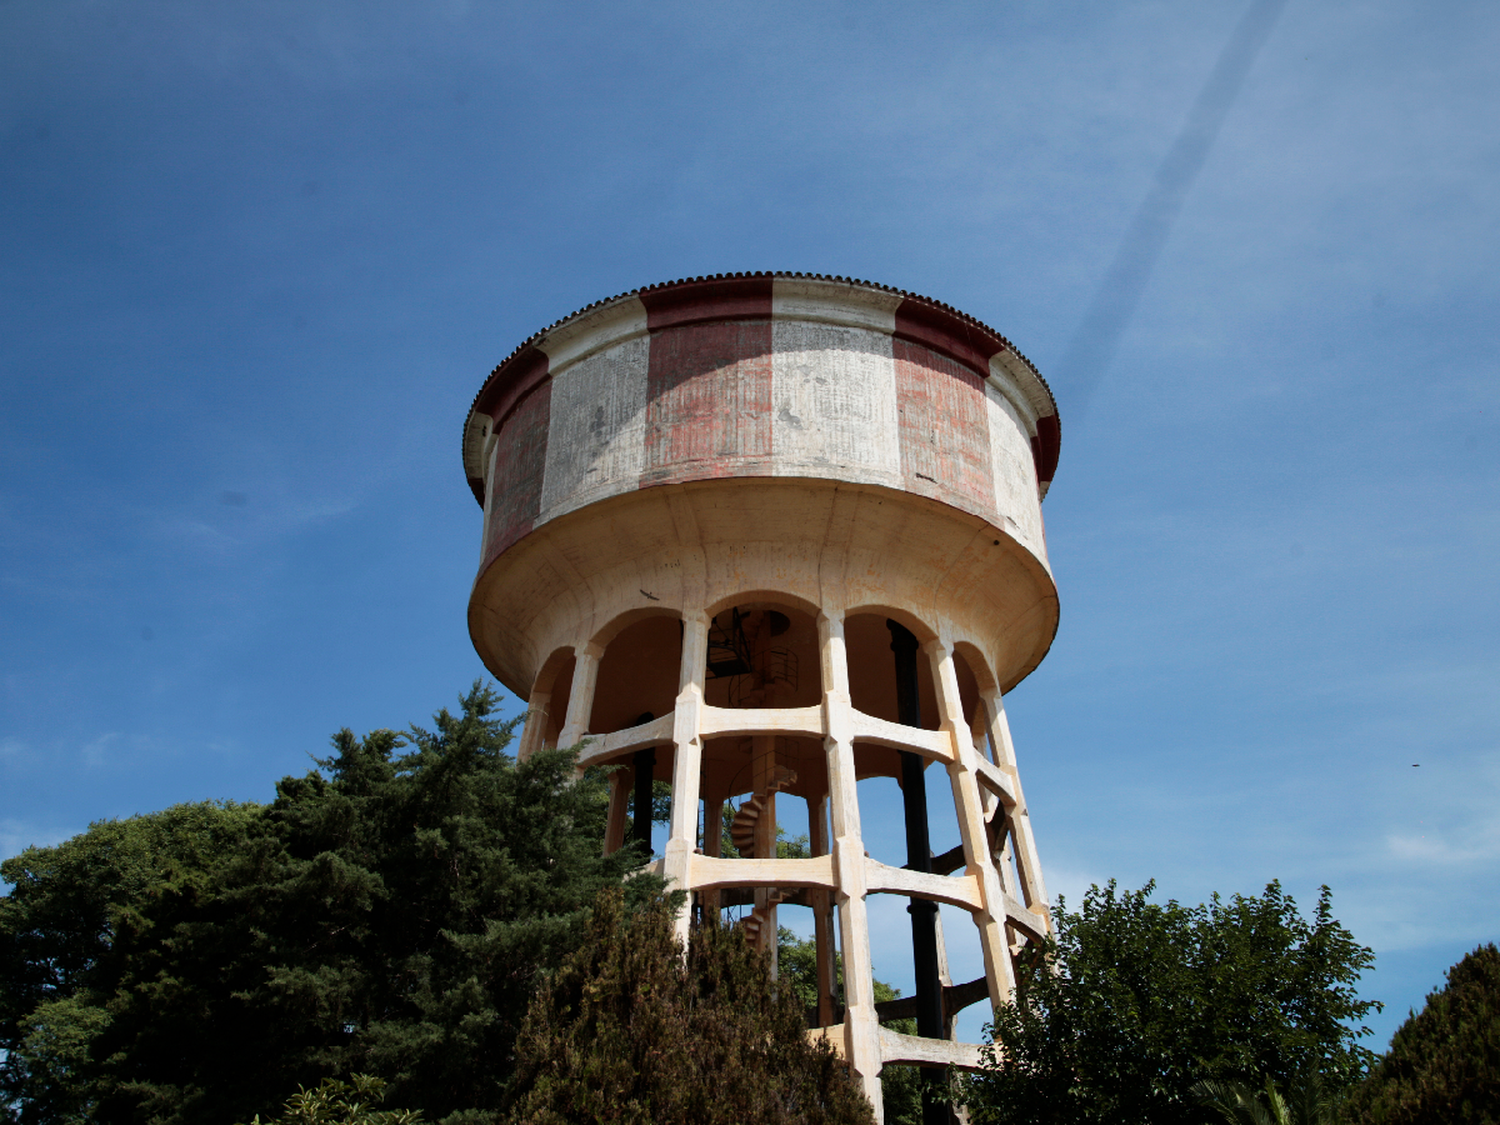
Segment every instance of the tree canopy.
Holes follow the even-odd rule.
[[[1284,1088],[1311,1068],[1334,1094],[1359,1080],[1374,1055],[1356,1042],[1369,1031],[1357,1022],[1377,1004],[1358,999],[1355,984],[1374,958],[1332,917],[1329,890],[1323,888],[1311,921],[1301,917],[1292,898],[1272,882],[1260,897],[1235,897],[1193,907],[1149,902],[1153,883],[1136,892],[1117,893],[1114,883],[1090,889],[1077,913],[1058,902],[1056,935],[1020,967],[1016,1001],[997,1010],[988,1067],[969,1087],[980,1121],[1127,1122],[1196,1125],[1204,1119],[1191,1088],[1201,1080],[1237,1081],[1260,1087],[1268,1077]]]
[[[56,848],[31,849],[3,865],[14,890],[0,902],[0,969],[7,983],[0,1004],[0,1090],[12,1120],[22,1123],[129,1120],[217,1123],[269,1115],[297,1088],[362,1071],[385,1079],[392,1102],[440,1123],[494,1121],[512,1068],[514,1040],[539,977],[579,944],[594,895],[640,860],[631,849],[601,857],[606,807],[605,782],[591,774],[575,785],[572,753],[543,751],[518,767],[505,751],[511,726],[496,719],[494,692],[475,684],[456,715],[441,710],[430,730],[376,731],[361,739],[343,730],[317,771],[280,782],[268,806],[196,805],[100,825]],[[632,880],[632,898],[649,898],[659,884]]]
[[[1351,1125],[1413,1125],[1437,1121],[1470,1125],[1492,1125],[1500,1120],[1500,949],[1491,943],[1478,947],[1446,971],[1446,986],[1428,995],[1423,1010],[1410,1016],[1395,1033],[1389,1051],[1352,1095],[1344,1113]]]
[[[271,1119],[284,1104],[292,1120],[420,1117],[437,1125],[591,1120],[828,1122],[869,1121],[870,1108],[830,1050],[806,1040],[805,1013],[817,994],[812,944],[780,934],[781,982],[735,930],[699,928],[686,952],[675,947],[660,879],[630,872],[646,857],[637,845],[601,856],[608,800],[603,776],[577,773],[573,751],[544,750],[517,766],[492,691],[475,684],[456,714],[440,710],[429,729],[338,734],[314,772],[281,780],[271,804],[200,803],[98,825],[57,847],[29,849],[0,867],[12,890],[0,903],[0,1121],[20,1125],[139,1121],[175,1125]],[[965,1088],[979,1120],[1201,1122],[1191,1089],[1200,1080],[1285,1090],[1311,1073],[1335,1097],[1360,1077],[1369,1062],[1355,983],[1373,958],[1332,916],[1326,887],[1310,921],[1274,883],[1261,895],[1188,907],[1148,902],[1153,887],[1125,893],[1093,887],[1076,914],[1059,902],[1057,935],[1020,967],[1017,1001],[996,1013],[992,1065]],[[1492,945],[1471,955],[1401,1034],[1381,1070],[1384,1093],[1360,1093],[1366,1121],[1400,1121],[1416,1090],[1494,1098],[1498,956]],[[920,1120],[915,1071],[891,1067],[883,1077],[887,1121]],[[1478,1072],[1458,1056],[1463,1041],[1480,1043]],[[779,855],[807,855],[806,838],[778,841]],[[400,1111],[375,1109],[376,1086]]]
[[[751,1121],[775,1125],[838,1125],[874,1122],[871,1108],[829,1044],[806,1037],[803,999],[795,988],[777,988],[770,979],[768,958],[746,944],[741,930],[713,925],[694,927],[686,952],[672,934],[672,909],[663,898],[632,918],[624,912],[619,891],[604,891],[595,908],[588,939],[538,995],[520,1035],[512,1121],[522,1125],[562,1125],[579,1122],[617,1122],[623,1125],[728,1125]]]

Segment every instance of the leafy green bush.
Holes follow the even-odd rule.
[[[987,1069],[969,1087],[979,1120],[1044,1123],[1151,1122],[1155,1125],[1200,1125],[1204,1116],[1189,1092],[1200,1079],[1261,1083],[1267,1076],[1283,1086],[1312,1067],[1335,1095],[1360,1078],[1374,1055],[1356,1042],[1369,1031],[1355,1022],[1378,1005],[1357,999],[1356,982],[1374,958],[1332,917],[1329,892],[1324,887],[1310,923],[1274,882],[1257,898],[1214,899],[1196,907],[1148,902],[1154,884],[1120,895],[1113,884],[1091,888],[1076,914],[1059,902],[1056,939],[1047,942],[1020,968],[1016,1001],[996,1012]]]

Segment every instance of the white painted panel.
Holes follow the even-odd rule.
[[[644,462],[644,432],[649,346],[649,337],[639,335],[601,351],[595,351],[553,375],[546,466],[538,525],[597,499],[637,489]]]
[[[635,337],[645,336],[648,330],[646,307],[636,296],[629,296],[583,312],[549,332],[536,343],[536,347],[549,357],[549,370],[554,377],[573,363],[587,356]]]
[[[772,458],[774,475],[828,477],[899,487],[901,482],[892,337],[869,329],[775,318],[772,330]]]
[[[986,382],[985,392],[996,505],[1006,530],[1025,543],[1038,558],[1046,561],[1041,522],[1039,494],[1029,433],[1012,401],[991,383]]]
[[[895,311],[904,299],[900,294],[853,286],[848,283],[822,280],[778,278],[773,281],[773,318],[838,324],[865,328],[891,335],[895,329]]]

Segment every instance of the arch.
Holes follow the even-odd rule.
[[[851,703],[856,710],[893,723],[900,722],[896,702],[896,668],[887,621],[893,620],[909,629],[921,644],[937,635],[907,611],[896,614],[884,607],[865,606],[847,613],[844,619],[845,648],[848,664]],[[938,730],[939,722],[936,688],[929,661],[920,658],[916,661],[918,682],[921,729]]]
[[[664,605],[631,608],[613,618],[590,638],[590,643],[605,651],[613,641],[626,629],[645,619],[652,617],[668,617],[679,621],[683,618],[680,608]]]
[[[555,747],[565,720],[570,696],[576,655],[573,646],[561,646],[548,656],[535,677],[528,699],[527,717],[518,754],[523,761],[540,748]]]
[[[857,615],[876,615],[896,621],[913,633],[920,645],[939,639],[939,634],[918,616],[903,608],[885,604],[871,603],[862,605],[848,607],[844,613],[845,620]]]
[[[987,659],[976,645],[968,641],[956,641],[951,648],[956,658],[962,658],[967,665],[976,682],[978,692],[999,691],[999,686],[990,669]]]
[[[752,591],[716,602],[710,607],[705,699],[711,706],[735,708],[756,707],[813,707],[822,702],[822,664],[818,636],[818,608],[800,598],[769,591]]]
[[[682,618],[676,610],[654,608],[633,610],[619,616],[595,636],[608,638],[605,643],[594,642],[602,651],[588,726],[590,734],[602,735],[630,728],[673,711],[679,686],[683,639]]]
[[[711,619],[726,610],[739,605],[761,602],[788,606],[808,615],[814,619],[823,611],[822,607],[802,597],[783,590],[768,588],[746,590],[717,599],[705,609]]]
[[[994,699],[999,696],[999,687],[981,651],[970,642],[957,642],[952,649],[955,673],[958,684],[964,719],[976,750],[982,757],[997,765],[1004,765],[1004,755],[996,742]]]
[[[537,692],[549,693],[555,691],[557,675],[563,666],[575,657],[575,649],[570,644],[558,648],[551,653],[542,664],[533,681],[532,692],[533,697]]]

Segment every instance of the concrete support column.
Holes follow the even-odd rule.
[[[551,691],[544,692],[533,690],[530,697],[521,739],[517,752],[517,762],[524,762],[543,746],[550,713]]]
[[[1007,1002],[1014,992],[1014,973],[1006,931],[1005,896],[992,857],[977,777],[977,753],[964,719],[956,672],[949,646],[937,640],[923,646],[932,668],[939,710],[939,726],[950,738],[955,757],[948,770],[968,875],[977,877],[982,908],[973,915],[979,933],[991,1005]]]
[[[587,731],[592,711],[600,661],[604,650],[593,642],[581,647],[575,655],[575,664],[567,714],[558,741],[559,748],[572,747],[582,740]]]
[[[610,855],[624,845],[627,822],[626,807],[630,796],[631,778],[629,773],[621,767],[609,775],[609,804],[604,855]]]
[[[1016,806],[1010,810],[1011,834],[1020,883],[1020,897],[1026,908],[1042,915],[1051,930],[1050,908],[1027,806],[1021,786],[1014,747],[1002,696],[998,690],[987,690],[982,695],[982,702],[991,716],[990,739],[999,760],[996,764],[1009,777],[1016,799]]]
[[[819,1026],[828,1026],[834,1023],[836,975],[836,966],[834,945],[832,897],[828,889],[816,888],[808,891],[808,900],[813,909],[814,919],[817,983],[817,1018]],[[826,798],[821,797],[815,802],[809,802],[809,824],[810,854],[815,857],[829,854],[826,818]]]
[[[722,818],[725,801],[723,795],[716,795],[704,801],[702,850],[705,855],[717,858],[722,855]],[[720,892],[715,889],[706,889],[701,892],[702,911],[704,919],[716,923],[720,920]]]
[[[703,611],[684,613],[682,655],[673,726],[674,753],[670,834],[665,853],[664,874],[671,889],[691,890],[692,885],[692,863],[697,844],[702,752],[701,717],[704,700],[709,619]],[[686,951],[691,920],[691,901],[685,903],[675,927],[677,936]]]
[[[752,737],[752,778],[753,796],[764,794],[762,807],[755,823],[754,854],[757,859],[776,859],[777,824],[776,793],[771,789],[776,773],[776,738],[775,734],[757,734]],[[757,946],[770,956],[773,980],[777,971],[777,915],[771,897],[775,888],[762,885],[754,889],[754,906],[764,917]]]
[[[842,611],[824,610],[818,617],[820,656],[823,677],[825,748],[830,794],[830,827],[844,961],[845,1008],[844,1023],[844,1056],[875,1109],[877,1121],[883,1120],[879,1075],[882,1062],[873,990],[873,971],[868,936],[865,853],[862,841],[853,751],[853,722]]]

